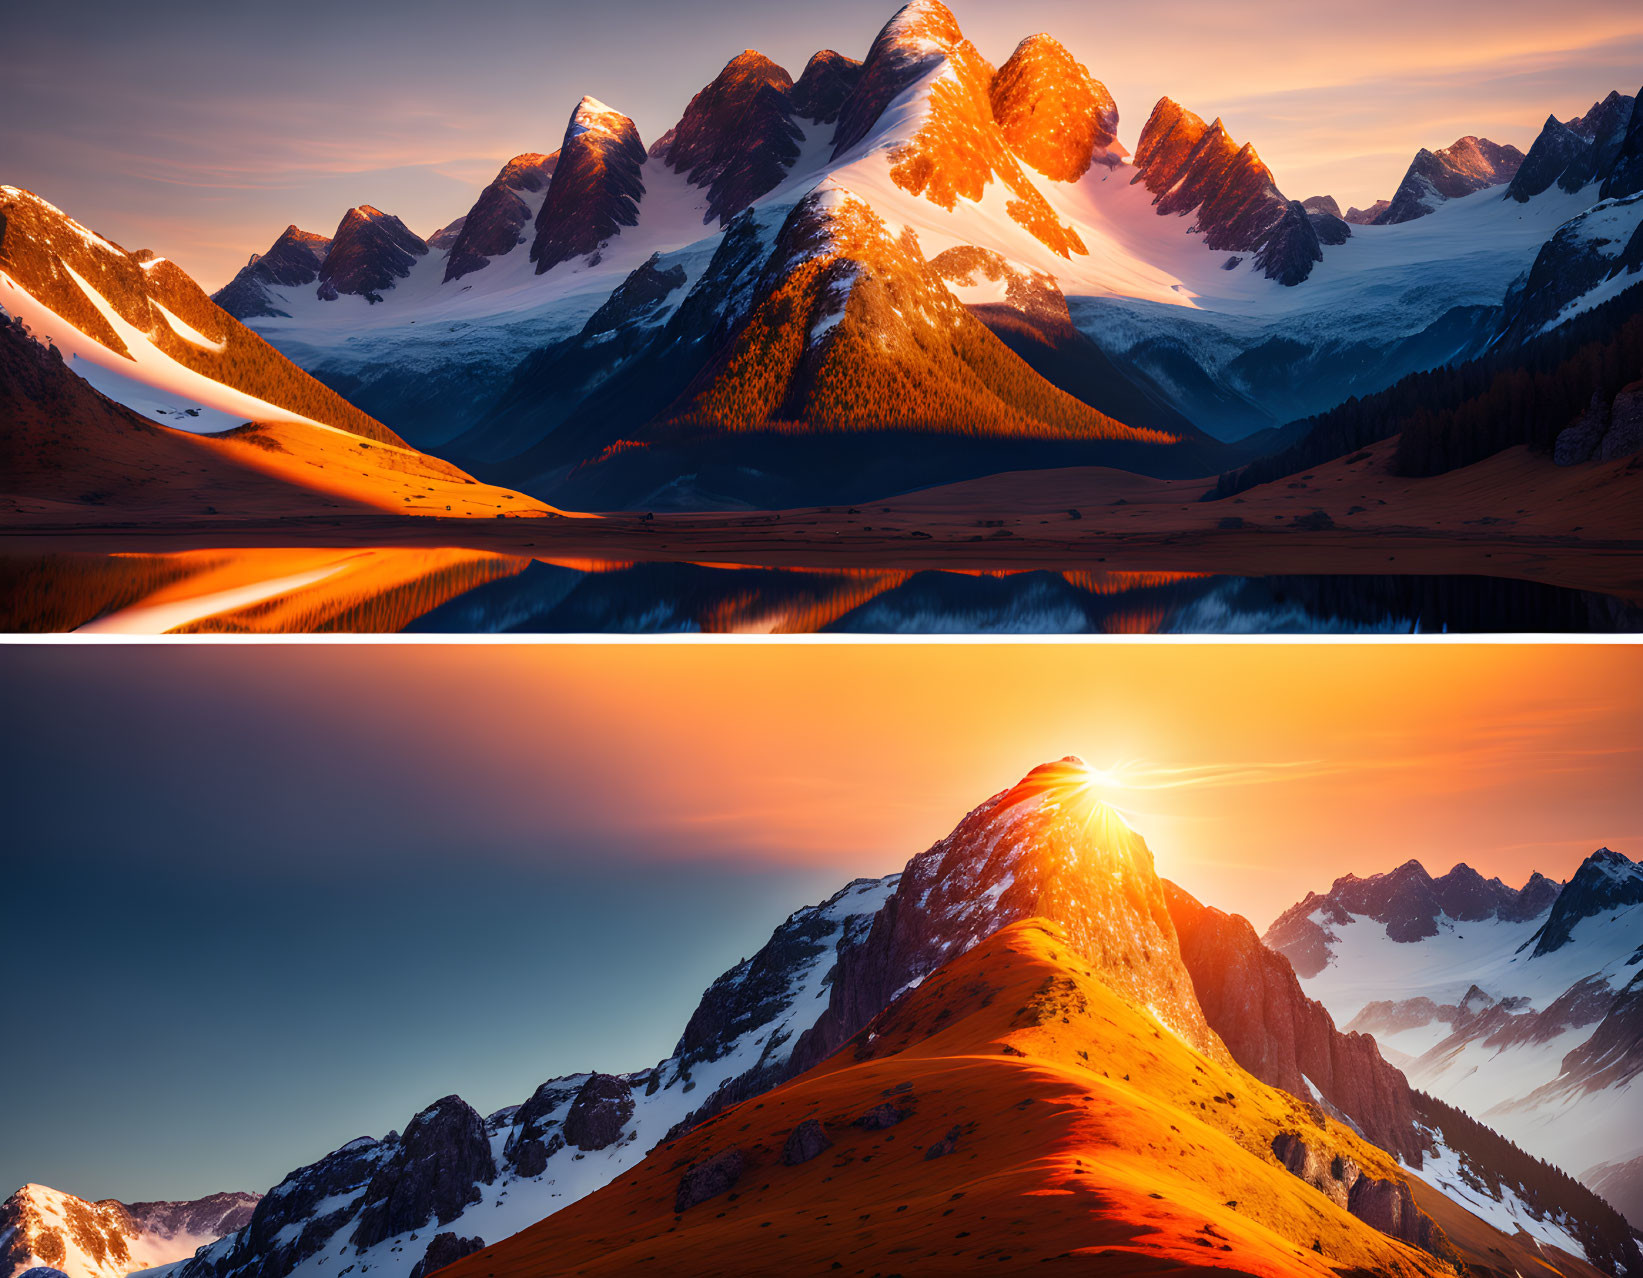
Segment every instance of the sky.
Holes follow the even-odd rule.
[[[0,182],[31,189],[128,249],[155,248],[214,290],[291,223],[329,234],[349,206],[369,202],[398,215],[424,237],[461,214],[510,155],[557,148],[573,106],[587,92],[631,115],[647,144],[674,124],[690,97],[743,47],[758,48],[797,75],[811,53],[826,46],[860,58],[896,6],[888,0],[601,0],[472,0],[455,8],[441,0],[241,0],[158,0],[137,10],[113,0],[62,0],[7,12],[7,72],[0,80]],[[952,6],[967,34],[996,65],[1029,33],[1053,33],[1112,90],[1121,111],[1120,139],[1131,147],[1155,101],[1167,94],[1208,119],[1220,114],[1238,142],[1252,141],[1290,197],[1333,193],[1345,207],[1390,196],[1417,148],[1445,146],[1469,132],[1527,149],[1549,111],[1568,119],[1614,88],[1633,94],[1643,63],[1643,10],[1632,0],[1549,5],[1540,0],[1386,0],[1371,7],[1292,0],[1199,0],[1093,5],[1084,0],[958,0]]]
[[[549,1076],[642,1068],[668,1055],[703,988],[759,945],[792,910],[826,898],[852,878],[893,872],[1038,763],[1072,753],[1129,781],[1104,793],[1150,843],[1160,873],[1261,927],[1308,891],[1417,858],[1438,873],[1461,861],[1519,886],[1535,868],[1564,879],[1599,845],[1643,857],[1643,647],[1627,645],[790,644],[9,646],[0,650],[6,819],[0,957],[10,997],[0,1191],[33,1180],[90,1198],[159,1199],[265,1187],[352,1137],[398,1129],[422,1106],[454,1090],[484,1113],[521,1100]]]

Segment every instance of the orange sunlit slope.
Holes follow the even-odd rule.
[[[932,975],[826,1063],[784,1087],[722,1113],[654,1152],[620,1181],[448,1270],[448,1278],[525,1278],[543,1274],[916,1273],[1084,1272],[1154,1274],[1207,1270],[1260,1275],[1333,1274],[1354,1268],[1389,1275],[1452,1273],[1449,1265],[1364,1224],[1278,1164],[1270,1149],[1279,1133],[1295,1133],[1312,1147],[1353,1159],[1366,1175],[1395,1182],[1401,1176],[1389,1157],[1319,1111],[1199,1053],[1096,979],[1060,929],[1040,919],[1009,927]],[[740,1174],[720,1192],[678,1210],[693,1167],[740,1158]],[[796,1166],[786,1156],[790,1133],[813,1119],[831,1144]],[[1426,1222],[1432,1247],[1447,1252],[1447,1241]],[[889,1110],[904,1116],[881,1126]]]

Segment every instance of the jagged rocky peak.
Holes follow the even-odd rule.
[[[321,234],[305,231],[292,224],[283,231],[266,253],[252,256],[247,266],[213,296],[213,300],[228,313],[240,319],[256,316],[272,316],[282,314],[269,300],[268,287],[296,288],[315,283],[332,244],[331,239]]]
[[[1020,159],[1052,180],[1072,182],[1083,176],[1096,158],[1115,165],[1125,151],[1115,143],[1119,112],[1111,95],[1063,45],[1045,33],[1024,38],[993,78],[990,94],[991,109],[1006,140]]]
[[[1601,848],[1586,858],[1558,895],[1545,925],[1537,935],[1534,956],[1555,952],[1568,943],[1580,921],[1606,912],[1643,902],[1643,865],[1607,848]]]
[[[1508,188],[1507,196],[1523,203],[1550,188],[1555,183],[1563,191],[1575,192],[1595,181],[1609,180],[1624,146],[1636,99],[1613,91],[1582,115],[1563,123],[1550,115]]]
[[[1459,139],[1449,147],[1434,152],[1424,149],[1418,152],[1388,206],[1375,220],[1378,225],[1399,224],[1430,214],[1443,202],[1511,181],[1526,158],[1517,148],[1469,135]]]
[[[1269,277],[1291,285],[1305,279],[1322,252],[1314,255],[1320,239],[1298,204],[1294,213],[1252,144],[1238,145],[1218,118],[1210,125],[1167,96],[1157,103],[1141,135],[1135,155],[1135,176],[1153,195],[1160,215],[1194,213],[1194,228],[1210,250],[1240,252],[1262,251],[1261,268]]]
[[[1643,88],[1640,88],[1633,101],[1626,128],[1615,150],[1615,157],[1604,176],[1599,195],[1604,200],[1625,198],[1643,191],[1643,110],[1638,109],[1635,102],[1643,100]]]
[[[415,261],[429,252],[428,245],[398,218],[367,204],[350,209],[341,220],[319,273],[319,297],[333,301],[341,294],[361,295],[370,300],[381,300],[377,295],[408,275]]]
[[[1433,878],[1418,860],[1410,859],[1392,871],[1363,878],[1348,874],[1335,880],[1327,894],[1311,893],[1277,918],[1262,938],[1268,946],[1285,955],[1303,978],[1315,977],[1330,960],[1331,927],[1346,924],[1354,917],[1366,917],[1383,925],[1387,936],[1398,943],[1414,943],[1438,934],[1441,919],[1468,922],[1496,918],[1513,923],[1536,918],[1551,908],[1562,886],[1537,873],[1516,891],[1497,878],[1484,879],[1477,871],[1461,862],[1440,878]]]
[[[378,1164],[367,1185],[351,1242],[364,1249],[390,1237],[422,1228],[436,1218],[441,1225],[451,1222],[481,1196],[476,1185],[494,1181],[496,1170],[484,1120],[459,1097],[451,1094],[415,1115],[389,1157]]]
[[[631,119],[592,97],[583,97],[571,115],[546,196],[537,215],[530,255],[539,274],[573,258],[596,254],[600,246],[626,226],[635,226],[645,188],[641,172],[648,156]]]
[[[981,201],[996,181],[1002,188],[1008,216],[1052,250],[1065,257],[1088,252],[1074,228],[1060,217],[1031,179],[995,119],[991,96],[995,69],[964,36],[951,12],[936,0],[917,0],[898,11],[879,33],[864,64],[860,82],[843,107],[834,136],[835,161],[864,143],[888,160],[890,180],[905,191],[952,212],[961,200]]]
[[[1224,1051],[1207,1026],[1182,959],[1165,892],[1144,840],[1097,794],[1091,774],[1081,761],[1071,757],[1037,768],[969,813],[951,834],[908,863],[895,890],[860,945],[841,953],[827,1009],[795,1048],[795,1061],[808,1065],[827,1057],[902,993],[943,964],[1011,923],[1040,917],[1065,928],[1078,952],[1120,996],[1158,1017],[1201,1051]]]
[[[549,154],[527,153],[512,158],[482,192],[451,241],[443,280],[448,282],[485,267],[492,258],[508,253],[524,241],[540,201],[527,198],[547,190],[559,157],[558,151]]]
[[[1390,201],[1384,199],[1376,201],[1366,208],[1349,207],[1343,218],[1348,223],[1352,225],[1373,225],[1381,215],[1390,205]]]
[[[1305,199],[1300,202],[1308,212],[1322,213],[1345,220],[1345,216],[1335,198],[1329,195],[1316,195]]]
[[[746,50],[729,61],[714,80],[692,98],[678,124],[652,148],[652,154],[709,191],[708,219],[717,218],[722,224],[779,183],[798,156],[803,133],[793,120],[793,80],[783,68],[755,50]]]
[[[945,60],[967,49],[973,52],[952,12],[938,0],[913,0],[896,12],[879,32],[862,67],[856,88],[842,106],[835,132],[833,155],[835,160],[867,137],[887,106]]]
[[[793,115],[822,124],[835,123],[844,104],[859,82],[862,74],[862,62],[829,49],[819,51],[811,57],[793,88],[790,97]]]

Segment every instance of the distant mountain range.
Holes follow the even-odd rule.
[[[1535,875],[1516,891],[1461,864],[1436,879],[1414,860],[1387,874],[1337,880],[1326,895],[1311,894],[1276,920],[1263,939],[1291,960],[1308,995],[1319,1000],[1350,1030],[1373,1034],[1383,1056],[1405,1072],[1412,1084],[1472,1113],[1529,1151],[1571,1171],[1633,1213],[1643,1198],[1643,1092],[1635,1083],[1643,1068],[1643,867],[1606,848],[1587,858],[1566,885]]]
[[[897,875],[857,881],[781,923],[763,948],[708,986],[668,1060],[634,1073],[591,1073],[547,1080],[519,1104],[482,1117],[455,1095],[434,1102],[397,1133],[352,1139],[269,1190],[245,1227],[204,1248],[170,1278],[310,1278],[343,1272],[422,1276],[477,1251],[482,1273],[521,1272],[562,1251],[620,1273],[622,1261],[592,1259],[595,1236],[617,1257],[669,1255],[668,1272],[695,1272],[673,1246],[758,1244],[760,1222],[780,1218],[797,1256],[816,1246],[827,1219],[852,1222],[846,1251],[882,1268],[903,1236],[939,1237],[945,1208],[981,1168],[1022,1186],[1089,1174],[1107,1205],[1080,1246],[1119,1245],[1105,1230],[1125,1223],[1138,1255],[1168,1254],[1192,1233],[1252,1248],[1254,1224],[1286,1241],[1260,1243],[1389,1272],[1436,1272],[1459,1258],[1488,1272],[1549,1255],[1562,1274],[1635,1272],[1643,1260],[1629,1226],[1589,1188],[1483,1125],[1463,1099],[1419,1091],[1369,1034],[1337,1028],[1330,977],[1371,931],[1431,975],[1433,1017],[1467,1017],[1479,964],[1419,948],[1492,926],[1549,948],[1534,964],[1607,973],[1637,866],[1599,853],[1563,888],[1538,877],[1519,892],[1461,870],[1434,881],[1414,866],[1307,898],[1268,934],[1301,955],[1298,971],[1242,918],[1221,913],[1156,875],[1146,843],[1090,791],[1083,765],[1067,760],[1043,766],[983,803]],[[970,1203],[968,1251],[1071,1244],[1052,1211],[1021,1234],[977,1222]],[[1191,1227],[1169,1214],[1155,1243],[1136,1242],[1134,1222],[1190,1201],[1179,1175],[1199,1183]],[[1637,1047],[1618,994],[1595,1020]],[[1156,1130],[1182,1133],[1165,1172],[1148,1148]],[[1352,988],[1365,1007],[1388,981],[1369,968]],[[1528,1015],[1541,1009],[1536,992],[1488,995]],[[867,1168],[877,1159],[908,1189],[893,1199]],[[783,1169],[814,1163],[834,1177],[791,1182]],[[1072,1101],[1046,1105],[1037,1080],[1071,1090]],[[1092,1129],[1057,1106],[1104,1116]]]
[[[38,1278],[64,1273],[70,1278],[120,1278],[127,1273],[169,1264],[192,1256],[199,1247],[246,1226],[261,1195],[246,1193],[218,1193],[198,1200],[125,1203],[114,1200],[88,1201],[45,1186],[32,1184],[21,1187],[0,1205],[0,1278],[33,1272]]]
[[[1157,474],[1200,474],[1239,466],[1245,455],[1216,445],[1387,387],[1409,373],[1530,341],[1643,277],[1633,98],[1614,92],[1575,121],[1550,121],[1528,155],[1473,135],[1416,156],[1391,199],[1343,215],[1332,197],[1289,198],[1252,146],[1166,97],[1150,113],[1132,158],[1117,141],[1119,108],[1104,85],[1048,34],[1029,37],[995,70],[939,2],[918,0],[893,16],[860,61],[826,49],[796,79],[752,49],[735,56],[649,149],[621,111],[584,97],[554,152],[517,157],[435,241],[378,231],[385,213],[350,209],[333,240],[292,229],[216,296],[295,360],[414,439],[496,479],[566,505],[653,506],[853,500],[994,470],[1096,461]],[[919,458],[866,494],[846,490],[841,472],[912,443]],[[996,266],[982,275],[955,265],[978,253]]]
[[[193,428],[302,416],[410,444],[516,495],[469,492],[471,512],[509,513],[520,497],[580,509],[788,506],[860,501],[1002,471],[1096,464],[1165,477],[1235,475],[1273,453],[1282,476],[1408,428],[1408,412],[1380,411],[1357,435],[1312,417],[1391,393],[1404,379],[1485,359],[1502,384],[1540,369],[1584,318],[1602,314],[1605,339],[1637,309],[1643,272],[1643,124],[1633,98],[1614,91],[1571,121],[1549,120],[1527,155],[1474,135],[1416,156],[1391,199],[1344,214],[1329,195],[1292,199],[1249,143],[1166,96],[1152,108],[1131,157],[1118,141],[1119,105],[1097,77],[1049,34],[1028,37],[995,69],[938,0],[916,0],[891,17],[860,59],[821,50],[796,78],[753,49],[735,55],[649,147],[620,109],[585,95],[560,133],[506,164],[466,211],[426,239],[371,204],[347,210],[329,235],[290,226],[207,304],[174,266],[144,251],[111,275],[94,246],[113,247],[33,196],[8,187],[1,306],[62,349],[99,392],[155,422]],[[1422,421],[1419,455],[1397,457],[1409,475],[1462,465],[1512,443],[1533,443],[1565,462],[1623,459],[1643,443],[1643,397],[1589,376],[1528,422],[1506,421],[1485,437],[1459,420]],[[1620,364],[1582,328],[1573,369]],[[98,297],[145,336],[132,351],[100,315]],[[218,382],[216,391],[177,373],[167,359]],[[300,383],[275,350],[318,380]],[[291,390],[270,399],[272,368]],[[1478,398],[1469,372],[1453,393]]]

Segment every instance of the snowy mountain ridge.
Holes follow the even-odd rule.
[[[1581,1175],[1643,1156],[1643,949],[1643,866],[1604,847],[1588,857],[1565,885],[1535,875],[1517,892],[1462,867],[1435,880],[1415,861],[1384,875],[1338,879],[1326,895],[1311,895],[1276,920],[1263,939],[1293,963],[1307,994],[1323,1003],[1348,1030],[1373,1034],[1384,1057],[1404,1071],[1412,1085],[1464,1109],[1531,1152]]]
[[[198,1200],[125,1203],[110,1199],[92,1202],[43,1185],[27,1184],[0,1204],[0,1278],[10,1278],[39,1267],[75,1278],[120,1278],[133,1271],[169,1264],[192,1256],[196,1250],[247,1224],[261,1195],[238,1192],[214,1194]]]

